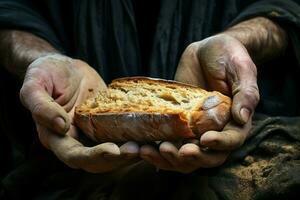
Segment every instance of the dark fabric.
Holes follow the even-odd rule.
[[[141,12],[134,11],[134,1],[130,0],[117,0],[113,1],[105,0],[75,0],[71,1],[49,0],[45,1],[33,0],[0,0],[0,27],[24,29],[44,38],[57,48],[71,56],[80,58],[86,61],[99,72],[106,82],[110,82],[112,79],[125,76],[142,75],[172,79],[174,75],[178,61],[182,52],[189,43],[202,39],[220,31],[241,11],[236,8],[243,1],[229,0],[222,1],[212,0],[195,0],[191,1],[175,0],[164,0],[160,2],[160,8],[154,12],[158,14],[154,38],[150,33],[142,39],[152,44],[151,51],[148,48],[149,58],[141,66],[140,46],[143,46],[144,42],[138,39],[135,15],[138,14],[138,18],[146,19],[147,15],[146,9],[152,10],[158,7],[149,3],[149,7],[144,7],[145,11]],[[144,22],[137,21],[139,24],[148,23],[145,19]]]
[[[33,0],[0,0],[0,28],[13,28],[29,31],[45,39],[58,49],[70,56],[83,59],[96,69],[107,82],[114,78],[125,76],[142,75],[172,79],[182,52],[189,43],[197,41],[223,30],[227,27],[254,16],[265,16],[275,21],[285,29],[289,37],[289,45],[285,54],[275,60],[258,67],[258,80],[261,96],[261,100],[255,115],[251,136],[244,145],[233,153],[225,165],[215,169],[200,169],[190,175],[161,171],[157,172],[155,168],[142,162],[118,173],[98,174],[91,174],[78,170],[71,170],[55,158],[53,154],[39,145],[29,113],[22,108],[18,99],[19,84],[4,71],[0,71],[1,90],[0,117],[1,154],[4,159],[3,165],[5,169],[1,175],[1,186],[0,199],[163,199],[284,199],[292,199],[297,195],[300,184],[300,144],[300,114],[299,95],[300,45],[299,41],[300,15],[299,2],[287,0],[267,0],[263,1],[239,0],[190,0],[163,0],[144,7],[136,1],[124,0],[77,0],[69,1],[49,0],[45,1]],[[150,12],[154,21],[143,21]],[[148,11],[153,9],[153,13]]]

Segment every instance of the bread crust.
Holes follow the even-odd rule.
[[[191,128],[195,134],[199,137],[205,132],[210,130],[214,130],[218,131],[222,130],[225,125],[229,120],[231,116],[230,113],[231,102],[230,98],[225,96],[218,92],[212,92],[210,97],[209,95],[203,103],[201,109],[192,113],[192,117],[191,121],[194,123],[191,126]]]
[[[205,132],[209,130],[222,130],[225,125],[230,119],[230,115],[231,99],[228,97],[218,92],[208,92],[200,88],[190,85],[173,81],[143,77],[130,77],[113,80],[113,82],[108,86],[112,88],[122,82],[135,81],[140,81],[166,84],[172,87],[186,87],[200,90],[207,96],[203,101],[199,102],[199,108],[188,115],[186,112],[178,113],[151,113],[147,112],[99,113],[92,113],[84,112],[80,106],[76,107],[75,112],[75,124],[86,134],[95,141],[100,142],[115,142],[138,141],[144,142],[151,141],[173,141],[191,138],[198,138]]]
[[[203,91],[207,91],[205,90],[200,88],[194,85],[189,84],[181,82],[176,81],[174,80],[170,80],[155,78],[139,76],[135,76],[133,77],[129,77],[119,78],[112,80],[111,84],[108,86],[112,87],[115,85],[113,84],[119,83],[131,81],[140,81],[148,83],[160,83],[172,86],[179,87],[177,86],[181,87],[192,88]]]

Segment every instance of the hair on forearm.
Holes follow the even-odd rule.
[[[242,22],[235,25],[223,32],[226,34],[228,34],[234,37],[244,44],[252,58],[256,63],[262,63],[271,59],[278,56],[282,55],[285,51],[288,41],[286,32],[277,24],[271,20],[267,18],[263,17],[257,17]]]
[[[51,46],[48,42],[37,36],[28,32],[15,30],[0,30],[0,65],[6,69],[6,70],[20,78],[23,79],[28,66],[36,59],[42,56],[59,52]]]

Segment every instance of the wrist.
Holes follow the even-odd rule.
[[[22,80],[24,76],[28,66],[34,61],[39,58],[47,55],[58,54],[60,53],[46,41],[30,33],[22,31],[12,30],[2,30],[0,33],[1,38],[0,43],[0,49],[1,65],[5,67],[8,71],[18,77]]]
[[[50,61],[48,60],[53,61],[66,61],[71,62],[72,60],[73,59],[69,57],[59,53],[53,52],[45,52],[47,53],[42,53],[36,56],[37,57],[32,57],[32,59],[27,59],[30,61],[28,65],[29,66],[33,64],[34,63],[39,62]]]
[[[271,59],[278,56],[282,55],[285,51],[287,44],[287,36],[284,30],[280,26],[269,19],[262,17],[258,17],[242,22],[228,29],[220,34],[225,34],[233,37],[240,41],[245,47],[252,58],[256,63],[262,63]]]

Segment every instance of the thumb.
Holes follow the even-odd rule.
[[[259,95],[257,87],[253,87],[252,86],[248,87],[241,87],[238,92],[237,91],[233,98],[232,109],[232,115],[234,119],[234,120],[240,124],[245,124],[249,119],[251,115],[252,115],[259,100]]]
[[[256,66],[251,62],[242,63],[242,65],[237,67],[236,77],[232,83],[232,90],[233,98],[231,111],[233,117],[236,122],[242,125],[246,123],[252,115],[260,99],[258,85],[257,87]]]
[[[30,110],[35,121],[39,124],[46,127],[51,130],[55,132],[63,135],[69,130],[70,126],[70,119],[68,115],[64,109],[57,103],[53,99],[48,93],[43,86],[38,83],[34,80],[28,80],[24,82],[24,83],[20,91],[20,99],[23,104],[26,108]]]

